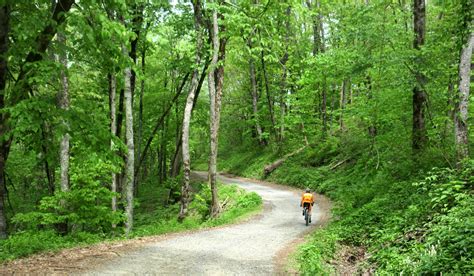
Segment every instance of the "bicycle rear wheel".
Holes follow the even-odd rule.
[[[305,210],[305,221],[307,227],[309,224],[309,217],[308,210]]]

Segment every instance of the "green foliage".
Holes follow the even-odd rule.
[[[40,202],[38,211],[26,213],[19,213],[13,219],[13,223],[22,224],[27,229],[35,229],[38,225],[49,226],[53,226],[62,223],[68,223],[91,233],[105,233],[110,231],[113,224],[117,224],[123,220],[122,212],[111,212],[110,204],[113,194],[105,184],[109,177],[97,177],[117,168],[102,160],[95,155],[91,155],[89,160],[83,164],[72,166],[71,171],[71,190],[67,192],[62,192],[58,191],[52,196],[44,197]]]
[[[318,230],[313,234],[307,242],[298,248],[297,254],[296,258],[298,262],[298,269],[308,275],[317,275],[334,273],[334,269],[327,263],[335,253],[338,245],[337,243],[338,237],[335,230],[329,229]]]
[[[94,216],[102,213],[91,206],[84,206],[84,209],[75,213],[60,215],[58,213],[65,210],[56,207],[61,205],[58,201],[62,199],[68,199],[68,210],[71,211],[75,203],[89,204],[90,197],[94,198],[93,202],[98,202],[100,195],[86,195],[91,191],[84,188],[73,194],[82,194],[80,200],[69,197],[52,197],[44,199],[47,203],[42,202],[41,206],[49,210],[53,209],[57,212],[33,212],[17,215],[14,221],[28,227],[30,229],[12,234],[7,240],[0,241],[0,261],[18,258],[40,252],[51,251],[56,251],[64,248],[95,243],[106,240],[122,238],[110,236],[107,228],[111,226],[111,214],[103,214],[109,218],[99,219]],[[131,236],[135,237],[157,235],[173,232],[177,232],[216,226],[231,223],[244,219],[261,210],[262,206],[262,198],[255,193],[249,193],[235,185],[219,185],[219,196],[224,207],[219,217],[214,219],[208,219],[211,197],[207,183],[198,182],[193,184],[198,192],[189,206],[191,215],[182,222],[178,222],[177,217],[179,210],[179,204],[165,206],[161,201],[166,190],[152,191],[153,183],[144,184],[137,200],[141,203],[136,213],[135,228]],[[46,226],[66,221],[77,226],[81,223],[89,223],[81,227],[86,231],[76,231],[64,236],[58,234],[53,230],[43,230]],[[82,211],[93,212],[89,216],[81,215]],[[92,228],[94,221],[96,230]],[[95,192],[98,187],[93,187]]]
[[[189,206],[189,216],[182,222],[177,222],[177,215],[179,211],[179,205],[173,205],[148,211],[147,213],[137,214],[137,224],[134,232],[134,236],[154,235],[171,232],[183,231],[188,230],[206,227],[212,227],[235,222],[247,217],[260,210],[262,206],[262,198],[255,193],[251,193],[247,192],[235,185],[219,185],[218,195],[222,205],[225,203],[221,214],[216,218],[209,218],[211,201],[211,192],[207,183],[199,182],[192,185],[198,192],[194,194],[193,199]]]
[[[77,232],[72,235],[64,236],[59,235],[50,229],[46,231],[25,231],[16,233],[6,240],[0,241],[0,259],[1,261],[13,259],[20,257],[24,257],[35,253],[49,251],[56,251],[61,249],[84,244],[90,244],[95,243],[103,239],[103,237],[98,235],[85,232]]]
[[[392,155],[383,155],[378,161],[376,156],[370,156],[365,154],[355,155],[363,145],[352,144],[357,137],[350,139],[341,137],[343,143],[333,144],[329,141],[316,147],[311,147],[289,159],[269,176],[269,180],[302,188],[308,186],[329,196],[336,202],[332,212],[335,219],[326,229],[315,232],[309,241],[299,249],[297,255],[298,266],[303,274],[320,274],[335,273],[335,267],[329,264],[331,260],[342,246],[360,246],[367,249],[370,256],[361,266],[375,267],[378,273],[387,274],[405,273],[409,274],[432,273],[445,273],[464,274],[472,271],[473,233],[473,199],[472,194],[474,169],[473,160],[466,162],[461,170],[446,168],[434,168],[425,173],[413,174],[412,162],[390,162]],[[272,152],[268,152],[253,161],[249,158],[245,161],[248,166],[263,168]],[[251,156],[249,152],[242,154],[234,152],[229,159],[221,162],[230,166],[237,160]],[[237,174],[246,172],[245,167],[242,172],[233,171]],[[409,152],[404,156],[409,159]]]

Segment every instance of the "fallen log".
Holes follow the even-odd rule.
[[[266,177],[272,172],[280,166],[290,157],[299,153],[305,149],[306,147],[306,145],[297,150],[286,155],[272,163],[265,166],[264,167],[264,176]]]

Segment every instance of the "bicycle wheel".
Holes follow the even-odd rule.
[[[306,210],[305,215],[305,221],[307,227],[309,224],[309,217],[308,210]]]

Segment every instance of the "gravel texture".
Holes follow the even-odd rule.
[[[263,214],[258,218],[240,224],[200,231],[177,236],[161,241],[148,244],[124,256],[114,258],[108,262],[97,267],[92,271],[85,272],[86,275],[127,275],[131,274],[148,275],[264,275],[281,273],[276,266],[278,255],[304,234],[313,228],[305,226],[299,205],[300,196],[296,190],[290,190],[280,186],[260,184],[243,179],[220,176],[219,180],[225,183],[236,184],[247,190],[256,192],[263,198],[265,206]],[[317,223],[322,214],[316,202],[312,217],[313,225]]]

